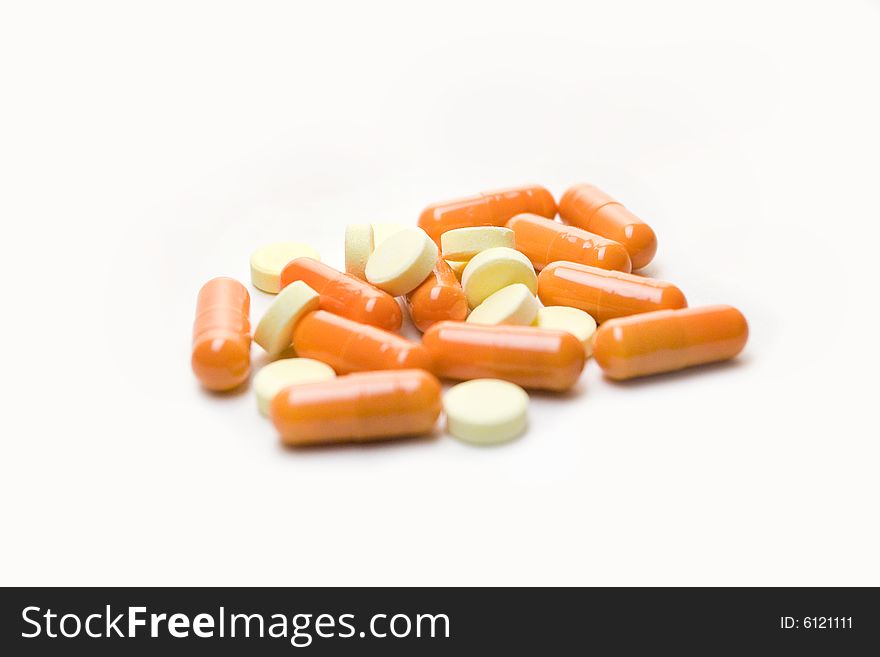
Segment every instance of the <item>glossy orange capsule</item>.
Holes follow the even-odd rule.
[[[302,280],[320,295],[320,308],[360,323],[372,325],[390,331],[399,329],[402,323],[402,312],[395,298],[367,282],[352,275],[341,272],[327,265],[309,257],[300,257],[288,263],[282,271],[280,278],[280,285],[282,289],[294,281]]]
[[[468,309],[467,299],[462,287],[453,270],[442,257],[438,257],[432,273],[421,285],[406,296],[407,303],[414,325],[423,332],[436,322],[446,320],[463,320],[467,317]]]
[[[601,326],[594,336],[593,355],[607,377],[621,380],[677,370],[698,365],[731,359],[742,351],[748,339],[748,325],[741,312],[731,306],[718,305],[711,306],[653,312],[612,320]]]
[[[441,410],[441,385],[433,375],[422,369],[366,372],[315,383],[291,386],[278,393],[271,403],[270,416],[284,443],[293,447],[341,442],[360,442],[426,434],[432,431]]]
[[[621,244],[588,232],[582,229],[532,214],[520,214],[510,219],[506,226],[514,231],[517,249],[529,258],[536,270],[540,270],[552,262],[563,260],[577,262],[605,269],[630,272],[632,267],[628,252]]]
[[[439,377],[460,380],[483,378],[500,378],[528,388],[562,391],[574,385],[582,372],[585,362],[585,350],[580,341],[571,333],[527,326],[495,325],[484,325],[461,322],[440,322],[431,327],[423,336],[423,343],[434,359],[434,371]]]
[[[235,279],[219,277],[211,280],[202,287],[198,295],[196,314],[193,329],[191,364],[193,372],[205,388],[216,391],[230,390],[238,386],[248,378],[250,367],[250,352],[249,295],[246,288]]]
[[[658,280],[617,271],[610,271],[573,262],[560,261],[551,264],[538,275],[538,296],[545,305],[558,305],[574,307],[587,312],[599,323],[619,317],[660,310],[686,308],[687,301],[683,293],[673,284]]]
[[[628,250],[634,271],[646,266],[653,258],[657,249],[657,241],[654,231],[644,222],[607,194],[593,185],[577,184],[568,189],[559,201],[559,212],[561,219],[565,222],[622,244]]]
[[[417,224],[439,245],[442,232],[465,227],[486,226],[503,226],[513,216],[527,212],[550,218],[555,217],[557,210],[556,203],[550,192],[541,186],[531,185],[481,193],[463,198],[429,205],[421,214]]]
[[[316,359],[329,365],[339,374],[361,371],[417,368],[430,370],[431,358],[424,346],[377,327],[359,323],[323,310],[318,310],[304,316],[295,327],[292,340],[297,356]]]

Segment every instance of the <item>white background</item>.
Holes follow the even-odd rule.
[[[0,581],[4,584],[404,584],[839,584],[880,584],[877,421],[880,123],[880,6],[877,2],[705,3],[469,2],[436,3],[151,2],[7,3],[0,12],[0,206],[3,275]],[[197,289],[216,274],[248,279],[248,256],[258,245],[277,240],[308,241],[339,267],[346,222],[414,222],[425,204],[478,191],[535,181],[558,195],[575,182],[595,182],[653,225],[660,251],[646,273],[678,283],[693,304],[728,303],[741,308],[751,322],[751,342],[736,363],[626,384],[610,384],[590,361],[576,395],[534,395],[529,433],[503,448],[477,449],[442,434],[422,441],[311,451],[284,451],[249,392],[222,398],[201,392],[189,370],[190,331]],[[269,297],[253,292],[253,319],[259,319]]]

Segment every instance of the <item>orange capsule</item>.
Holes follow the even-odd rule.
[[[329,365],[339,374],[361,371],[417,368],[430,370],[431,358],[424,346],[374,326],[359,323],[323,310],[317,310],[303,317],[294,329],[292,342],[298,356],[316,359]]]
[[[435,324],[423,335],[423,343],[433,357],[435,373],[440,377],[459,380],[482,378],[500,378],[528,388],[562,391],[574,385],[582,372],[585,362],[585,351],[581,342],[571,333],[527,326],[485,325],[448,321]]]
[[[453,270],[442,257],[438,257],[432,273],[421,285],[406,296],[407,303],[413,322],[418,329],[423,332],[433,324],[443,320],[463,320],[467,317],[468,309],[467,299],[462,287]]]
[[[199,291],[193,333],[191,364],[194,373],[204,387],[216,391],[230,390],[238,386],[248,378],[250,367],[250,352],[249,295],[246,288],[236,280],[219,276],[207,282]]]
[[[293,446],[301,446],[342,442],[362,442],[396,437],[422,435],[432,431],[441,410],[441,385],[433,375],[419,368],[406,370],[366,372],[320,382],[290,386],[277,394],[271,403],[270,416],[284,443]]]
[[[687,301],[683,293],[673,284],[658,280],[617,271],[610,271],[573,262],[560,261],[551,264],[538,275],[538,296],[544,305],[558,305],[574,307],[585,311],[600,323],[613,318],[660,310],[686,308]]]
[[[341,272],[323,263],[308,257],[299,257],[287,264],[281,273],[280,284],[282,288],[297,280],[302,280],[320,295],[320,308],[363,324],[369,324],[390,331],[399,329],[402,323],[402,315],[400,307],[394,297],[367,282],[352,275]]]
[[[568,189],[559,201],[559,215],[565,222],[622,244],[628,250],[634,271],[646,266],[653,258],[657,249],[657,240],[654,232],[649,226],[618,202],[604,192],[592,185],[584,184],[577,184]]]
[[[489,192],[485,192],[463,198],[430,205],[421,213],[418,224],[436,243],[440,244],[440,237],[443,232],[464,227],[485,226],[491,225],[502,226],[513,216],[527,212],[550,218],[555,217],[557,209],[556,203],[549,191],[540,186],[532,185]]]
[[[741,352],[748,338],[748,325],[741,312],[731,306],[717,305],[676,310],[659,311],[611,320],[599,328],[594,337],[593,354],[606,376],[613,379],[627,379],[677,370],[697,365],[731,359]]]
[[[588,232],[582,229],[532,214],[521,214],[510,219],[506,226],[514,231],[517,249],[527,256],[537,270],[541,270],[552,262],[563,260],[577,262],[610,270],[631,271],[631,262],[628,252],[621,244]]]

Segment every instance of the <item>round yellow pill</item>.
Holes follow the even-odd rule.
[[[346,227],[345,236],[345,271],[364,280],[366,263],[374,248],[374,237],[372,224],[350,224]]]
[[[266,365],[258,371],[253,380],[253,387],[256,395],[259,412],[268,416],[272,399],[282,390],[292,385],[322,381],[334,378],[336,374],[330,366],[320,361],[308,358],[289,358],[275,361]]]
[[[515,248],[515,232],[507,227],[487,226],[479,227],[468,227],[450,230],[441,234],[441,250],[443,258],[458,261],[467,261],[479,253],[490,248],[499,247]]]
[[[446,392],[443,398],[443,406],[447,420],[447,428],[450,434],[466,442],[485,445],[501,443],[512,439],[521,434],[527,425],[528,395],[521,387],[506,381],[495,379],[475,379],[455,385]]]
[[[421,228],[407,228],[392,235],[376,247],[366,263],[365,274],[368,281],[393,296],[405,295],[420,285],[434,269],[438,255],[438,247]]]
[[[503,324],[522,325],[526,326],[532,324],[539,312],[540,304],[535,295],[523,283],[517,283],[505,287],[492,294],[471,312],[466,321],[471,323],[484,324]]]
[[[537,276],[533,266],[525,255],[514,249],[506,247],[495,247],[481,252],[469,261],[463,272],[461,282],[471,308],[476,307],[492,294],[504,287],[517,283],[523,283],[534,295],[537,289]]]
[[[320,254],[309,245],[297,242],[285,242],[272,244],[262,247],[253,253],[250,260],[251,278],[253,285],[257,288],[268,293],[277,294],[280,289],[280,275],[285,266],[291,261],[299,257],[308,257],[320,261]]]
[[[264,349],[272,357],[276,357],[290,346],[293,330],[300,318],[306,314],[319,308],[320,295],[303,281],[295,281],[284,288],[274,300],[258,324],[254,333],[254,341]]]
[[[548,306],[538,309],[533,325],[543,328],[560,330],[570,333],[579,339],[584,346],[587,357],[592,354],[592,339],[597,327],[597,323],[593,317],[580,309],[564,306]]]
[[[374,241],[374,246],[377,246],[386,240],[390,236],[407,228],[405,225],[393,223],[373,223],[371,226],[373,231]]]

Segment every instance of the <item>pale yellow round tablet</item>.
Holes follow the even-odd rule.
[[[441,234],[441,252],[444,258],[459,261],[467,261],[479,253],[490,248],[499,247],[515,248],[515,236],[514,231],[506,227],[488,226],[479,227],[468,227],[450,230]]]
[[[548,306],[539,309],[533,324],[538,327],[565,331],[577,337],[584,346],[587,357],[592,354],[592,339],[597,327],[597,323],[593,317],[580,309],[564,306]]]
[[[377,246],[386,240],[390,236],[407,228],[405,225],[393,223],[373,223],[372,226],[374,238],[374,246]]]
[[[532,324],[539,312],[540,304],[535,295],[523,283],[516,283],[505,287],[492,294],[473,310],[467,318],[466,322],[481,324],[509,324],[526,326]]]
[[[468,261],[454,261],[446,260],[447,263],[455,274],[460,283],[464,269],[468,263]]]
[[[283,269],[290,261],[299,257],[309,257],[320,261],[319,253],[307,244],[295,242],[285,242],[272,244],[262,247],[253,253],[250,260],[251,276],[252,283],[255,287],[268,293],[277,294],[280,289],[280,276]]]
[[[295,281],[281,290],[259,322],[254,333],[254,341],[264,349],[271,357],[276,357],[290,346],[293,330],[299,319],[307,313],[318,309],[320,297],[316,291],[302,281]]]
[[[481,252],[469,261],[463,272],[461,282],[471,308],[476,307],[492,294],[502,288],[515,283],[523,283],[534,295],[537,289],[537,276],[531,263],[525,255],[514,249],[506,247],[496,247]]]
[[[366,263],[374,248],[374,238],[372,224],[348,224],[345,230],[345,271],[364,280]]]
[[[466,442],[485,445],[501,443],[513,439],[526,428],[529,399],[527,394],[521,387],[506,381],[495,379],[475,379],[455,385],[448,390],[443,397],[443,406],[447,420],[447,428],[450,434]]]
[[[259,412],[268,416],[270,405],[274,397],[282,390],[288,386],[323,381],[334,378],[336,374],[330,366],[320,361],[308,358],[290,358],[274,361],[261,368],[253,378],[253,387],[256,395]]]
[[[369,258],[365,269],[366,279],[372,284],[394,296],[404,295],[418,287],[434,269],[438,255],[438,247],[421,228],[406,228],[392,235],[376,247]]]

